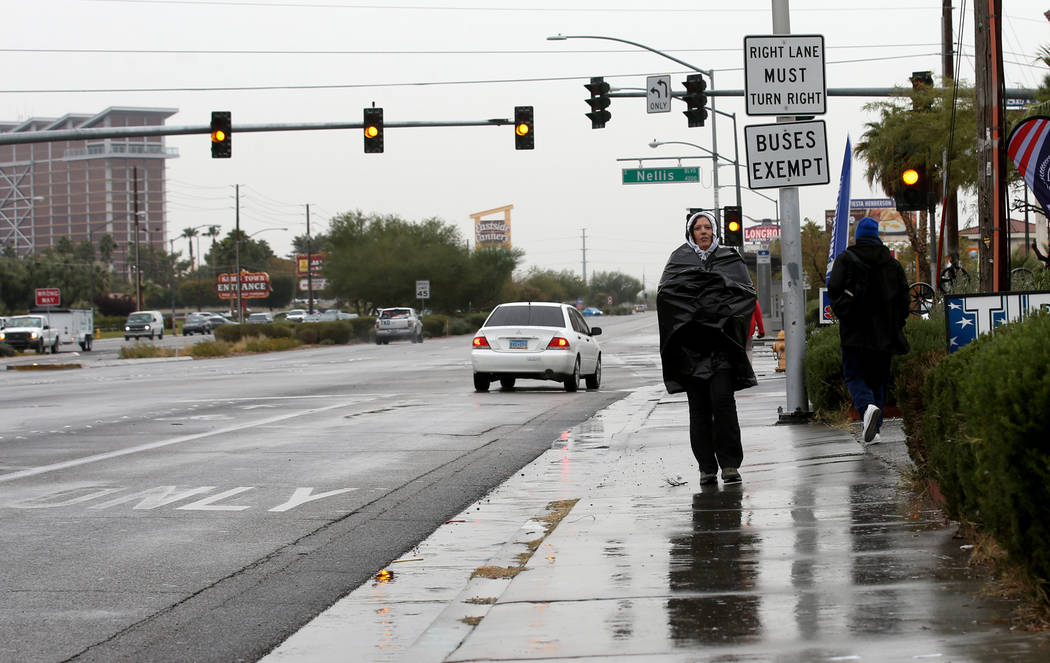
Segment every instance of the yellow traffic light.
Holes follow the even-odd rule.
[[[377,127],[372,125],[365,128],[365,133],[366,137],[370,138],[374,138],[378,135],[379,131]]]
[[[734,220],[728,222],[728,230],[731,232],[737,232],[740,228],[740,223]]]
[[[528,134],[530,130],[528,123],[519,123],[516,127],[516,134],[520,136],[524,136]]]
[[[211,137],[213,142],[224,142],[226,135],[222,130],[218,130],[213,132]]]
[[[916,184],[919,180],[919,174],[914,168],[909,168],[904,170],[902,174],[902,180],[907,186],[911,186]]]

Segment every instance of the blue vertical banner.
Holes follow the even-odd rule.
[[[831,235],[827,264],[825,283],[827,285],[835,258],[848,247],[848,232],[850,221],[851,172],[852,154],[850,137],[847,136],[840,180],[840,184]]]

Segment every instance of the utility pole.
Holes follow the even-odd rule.
[[[136,303],[137,310],[143,310],[143,305],[141,291],[141,275],[139,225],[138,194],[138,168],[133,166],[133,210],[135,241],[135,263]]]
[[[238,323],[243,325],[243,305],[241,287],[241,270],[239,254],[239,248],[241,239],[241,235],[239,223],[239,183],[235,188],[235,271],[236,293]]]
[[[954,264],[958,264],[959,258],[958,227],[958,197],[956,188],[951,186],[948,181],[948,152],[944,156],[944,167],[942,171],[944,178],[943,197],[945,201],[944,211],[942,241],[945,246],[945,251]],[[955,77],[954,64],[954,47],[952,13],[952,0],[942,0],[942,69],[944,79],[954,81]],[[938,259],[935,264],[940,265],[938,252]],[[932,284],[937,285],[937,277]]]
[[[586,251],[586,229],[582,229],[582,271],[583,283],[585,287],[587,284],[587,274]]]
[[[977,131],[978,165],[978,213],[980,237],[979,246],[979,264],[980,287],[982,292],[997,292],[1009,290],[1008,218],[1006,214],[1006,151],[1002,145],[1005,128],[1003,66],[1001,42],[1002,0],[978,0],[974,4],[975,23]]]
[[[314,301],[313,297],[312,276],[312,253],[310,227],[310,219],[309,204],[306,204],[306,230],[307,240],[306,244],[307,262],[308,305],[308,312],[311,316],[314,311],[313,305]]]

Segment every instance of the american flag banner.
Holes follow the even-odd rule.
[[[1050,117],[1034,116],[1023,121],[1014,128],[1008,139],[1008,155],[1024,178],[1027,185],[1046,212],[1050,207]]]

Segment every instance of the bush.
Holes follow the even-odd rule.
[[[424,335],[431,338],[442,337],[447,335],[447,331],[450,320],[448,316],[439,314],[423,316],[422,320]]]
[[[947,354],[946,347],[945,325],[942,308],[937,308],[928,320],[917,317],[910,317],[905,327],[905,333],[910,347],[909,354],[894,357],[891,367],[894,400],[901,409],[910,457],[920,469],[925,467],[928,455],[922,433],[922,418],[925,412],[923,397],[923,384],[930,370]]]
[[[166,348],[149,343],[136,343],[128,345],[128,344],[122,346],[118,356],[123,359],[145,358],[166,357],[175,356],[176,352],[174,348]]]
[[[368,342],[374,340],[374,335],[375,317],[360,317],[349,320],[353,331],[353,338],[359,341]]]
[[[807,339],[804,365],[806,389],[814,410],[825,416],[848,409],[851,402],[843,380],[841,368],[842,363],[839,330],[838,325],[826,325],[814,331]]]
[[[232,344],[221,340],[215,340],[213,341],[202,341],[195,344],[190,348],[190,354],[196,358],[219,357],[228,355],[232,350]]]
[[[481,328],[482,327],[490,312],[480,312],[478,313],[469,313],[464,318],[467,324],[471,329],[471,333]]]
[[[244,351],[249,352],[267,352],[288,350],[300,346],[302,342],[289,336],[280,337],[248,337],[243,340]]]
[[[314,345],[318,343],[320,339],[319,323],[300,323],[294,328],[293,337],[305,344],[310,345]]]
[[[243,338],[245,325],[237,324],[224,324],[212,330],[216,341],[223,341],[229,343],[235,343]]]
[[[472,325],[469,319],[458,318],[454,318],[449,321],[448,334],[452,336],[471,334],[475,333],[480,327],[480,325],[476,326]]]
[[[1046,517],[1046,504],[1050,503],[1050,419],[1046,414],[1050,398],[1050,315],[1044,313],[998,328],[994,335],[985,335],[939,362],[930,372],[923,387],[923,398],[927,410],[921,424],[928,453],[928,469],[938,482],[951,512],[990,531],[1012,560],[1020,564],[1045,599],[1045,585],[1050,576],[1050,522]]]
[[[333,321],[329,322],[309,323],[318,326],[318,343],[325,343],[343,345],[348,344],[353,334],[353,328],[348,321]]]
[[[15,356],[18,353],[15,349],[6,343],[0,341],[0,356],[7,357]]]

